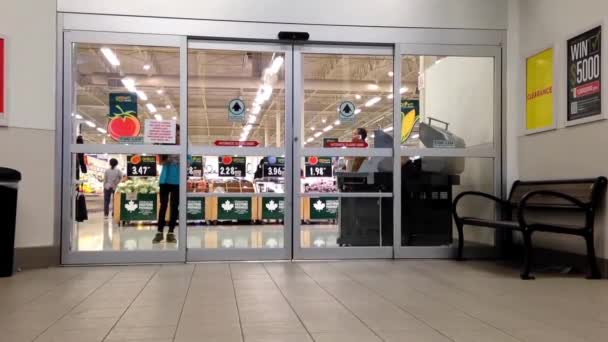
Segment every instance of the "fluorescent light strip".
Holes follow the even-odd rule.
[[[156,113],[157,111],[156,107],[151,103],[147,103],[146,106],[148,110],[152,113]]]
[[[393,131],[394,128],[391,126],[392,127],[388,127],[382,130],[385,132],[389,132]]]
[[[314,134],[315,139],[316,138],[322,135],[324,133],[320,132],[318,132]]]
[[[88,120],[84,122],[90,127],[93,128],[97,127],[95,126],[97,125],[93,122]]]
[[[332,128],[333,130],[333,126],[331,125],[328,126],[323,129],[323,132],[327,132],[331,130]]]
[[[403,94],[409,90],[407,87],[404,87],[400,88],[400,94]]]
[[[365,103],[365,107],[370,107],[374,105],[380,101],[381,99],[382,98],[377,96],[369,100]]]
[[[136,92],[140,100],[141,99],[143,101],[147,101],[148,99],[147,95],[142,91],[140,90],[136,90]]]
[[[131,78],[122,78],[121,81],[126,89],[130,92],[134,93],[138,91],[137,90],[135,86],[135,80]]]
[[[161,114],[155,114],[154,116],[157,121],[162,121],[163,119],[163,118]]]
[[[106,130],[100,127],[97,127],[97,131],[103,134],[106,134],[107,132]]]
[[[104,47],[100,49],[100,50],[108,62],[113,66],[120,66],[120,62],[118,58],[114,52],[109,48],[105,47]]]
[[[310,142],[314,141],[314,138],[311,137],[307,139],[306,142]]]

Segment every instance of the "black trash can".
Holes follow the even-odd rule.
[[[0,277],[11,277],[15,269],[14,252],[15,234],[18,184],[21,179],[21,172],[12,169],[0,167]]]

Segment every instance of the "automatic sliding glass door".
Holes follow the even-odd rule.
[[[291,258],[291,177],[292,172],[291,145],[291,68],[292,64],[291,45],[273,44],[205,42],[191,41],[188,50],[188,147],[189,169],[187,181],[187,259],[191,261],[204,260],[258,260]]]
[[[294,259],[357,258],[393,258],[393,248],[393,49],[389,47],[345,47],[304,45],[296,46],[294,60],[295,109],[294,136],[294,215],[300,215],[294,221]]]

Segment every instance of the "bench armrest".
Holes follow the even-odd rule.
[[[480,197],[488,199],[493,201],[499,204],[504,207],[508,207],[510,206],[509,202],[501,199],[497,197],[486,193],[475,191],[467,191],[461,193],[457,195],[453,202],[453,213],[456,220],[457,220],[461,217],[457,213],[457,206],[461,199],[467,196]]]
[[[532,191],[523,196],[518,205],[519,210],[518,213],[518,220],[523,229],[524,228],[527,227],[527,223],[525,215],[525,210],[532,207],[528,205],[528,202],[531,198],[539,196],[549,196],[559,198],[564,200],[572,204],[579,209],[584,211],[588,211],[592,208],[590,204],[585,203],[574,197],[560,192],[547,190],[539,190],[537,191]]]

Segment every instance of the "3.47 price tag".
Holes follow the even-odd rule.
[[[140,176],[145,177],[153,177],[157,175],[157,169],[156,156],[149,156],[133,155],[128,156],[127,169],[127,176],[134,177]]]

